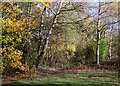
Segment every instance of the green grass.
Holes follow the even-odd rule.
[[[45,77],[37,78],[32,80],[28,80],[18,81],[10,83],[3,85],[2,86],[26,86],[30,85],[28,86],[32,85],[30,86],[54,86],[58,85],[61,86],[59,85],[75,86],[75,85],[78,86],[82,86],[80,85],[85,86],[87,85],[92,86],[119,86],[118,79],[118,73],[116,72],[101,73],[93,72],[87,73],[89,72],[83,73],[81,73],[73,71],[66,71],[62,73],[62,74],[54,76]]]

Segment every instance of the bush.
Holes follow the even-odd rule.
[[[87,45],[84,53],[85,55],[85,60],[86,64],[92,64],[96,61],[95,56],[95,51],[93,50],[93,46],[89,44],[90,45]]]

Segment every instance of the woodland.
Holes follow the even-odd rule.
[[[119,46],[119,25],[118,27],[119,19],[119,10],[118,12],[119,7],[118,2],[101,2],[100,0],[97,2],[60,2],[62,1],[56,2],[43,2],[45,1],[37,2],[0,2],[1,8],[2,17],[1,18],[2,23],[1,24],[2,28],[1,32],[2,48],[1,68],[3,81],[9,81],[17,76],[17,80],[21,76],[28,79],[32,80],[34,76],[44,76],[43,72],[44,73],[49,75],[49,73],[51,74],[56,71],[50,71],[53,69],[61,68],[65,70],[72,70],[70,71],[78,70],[84,72],[84,71],[91,72],[95,71],[118,72],[119,68],[119,54],[118,50]],[[92,78],[89,75],[88,78]],[[39,70],[39,75],[38,73]]]

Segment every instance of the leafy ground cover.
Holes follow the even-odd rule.
[[[107,71],[108,72],[104,71],[96,71],[98,70],[91,72],[93,71],[88,72],[90,71],[84,71],[84,72],[81,70],[63,70],[63,73],[59,75],[51,76],[36,78],[35,78],[32,80],[27,80],[29,79],[14,82],[6,84],[3,84],[3,86],[27,86],[25,85],[29,86],[27,85],[32,86],[54,86],[59,85],[57,86],[63,85],[72,86],[76,86],[74,85],[78,86],[82,85],[83,86],[85,85],[90,86],[99,86],[97,85],[102,86],[119,86],[118,79],[118,72],[115,72],[111,71],[113,72]],[[82,67],[84,68],[83,65]],[[50,69],[53,70],[55,69]]]
[[[89,72],[83,73],[81,73],[73,71],[65,71],[65,72],[59,75],[54,76],[50,76],[46,77],[36,78],[32,80],[26,80],[18,81],[2,85],[5,86],[11,86],[9,85],[13,86],[12,85],[16,86],[20,85],[18,86],[32,85],[36,85],[34,86],[39,85],[37,86],[46,85],[50,86],[55,85],[69,85],[67,86],[72,85],[70,86],[75,85],[102,85],[100,86],[106,85],[104,86],[109,85],[115,85],[113,86],[117,85],[115,86],[119,85],[117,75],[119,73],[114,72],[102,73],[104,72],[97,73],[99,72],[95,72],[87,73]]]
[[[111,66],[113,67],[109,67],[105,65],[101,65],[97,67],[96,66],[94,67],[89,66],[85,65],[81,65],[77,66],[71,66],[63,69],[67,69],[65,70],[69,71],[67,70],[72,71],[83,72],[81,73],[86,72],[112,72],[110,71],[114,72],[117,72],[118,70],[118,68],[116,67]],[[31,74],[33,78],[36,77],[42,76],[46,76],[52,74],[53,74],[57,71],[54,70],[59,69],[61,68],[54,68],[46,67],[42,67],[44,68],[40,68],[33,72],[31,73],[33,74]],[[6,81],[14,80],[23,79],[27,79],[29,76],[29,72],[25,73],[16,72],[12,71],[10,75],[11,76],[3,76],[2,78],[3,82]]]
[[[3,82],[6,81],[16,80],[21,79],[27,79],[29,76],[29,72],[25,73],[15,72],[13,70],[13,74],[12,74],[8,76],[3,76],[2,79]],[[47,68],[49,69],[44,68],[41,68],[37,69],[37,70],[32,72],[31,76],[33,77],[31,78],[37,77],[39,77],[42,76],[40,77],[45,76],[52,74],[56,73],[55,72],[55,67],[54,69],[52,68]]]

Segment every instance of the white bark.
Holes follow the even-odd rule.
[[[54,27],[57,22],[58,15],[60,14],[61,6],[62,6],[62,2],[60,2],[59,8],[56,14],[53,14],[56,16],[54,16],[52,25],[48,32],[48,33],[45,40],[45,45],[43,47],[42,51],[38,57],[38,62],[36,63],[39,63],[35,66],[38,67],[38,65],[41,65],[45,55],[47,47],[48,47],[49,37],[52,33],[52,31]]]
[[[97,31],[97,43],[96,56],[97,64],[99,64],[100,54],[100,24],[101,20],[100,22],[101,15],[100,17],[101,11],[101,0],[99,0],[99,5],[98,18]]]

